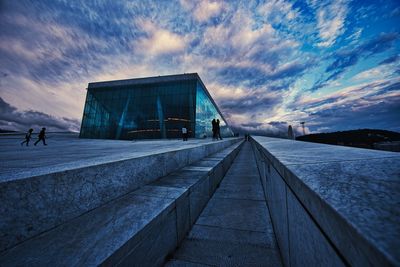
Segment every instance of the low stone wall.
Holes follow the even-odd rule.
[[[48,167],[48,173],[21,179],[11,180],[0,183],[0,252],[71,219],[138,188],[185,166],[224,149],[241,140],[237,138],[232,138],[217,142],[203,144],[193,147],[182,149],[177,148],[167,152],[120,160],[115,160],[78,168],[59,171]]]
[[[251,139],[276,236],[284,264],[290,266],[400,266],[400,156],[396,153],[318,144],[289,140],[256,136]]]
[[[65,223],[30,239],[0,254],[0,266],[162,266],[169,254],[173,252],[187,234],[209,200],[239,151],[243,142],[238,142],[216,153],[122,196]]]

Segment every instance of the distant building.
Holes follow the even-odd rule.
[[[291,125],[289,125],[288,128],[288,139],[293,139],[291,140],[295,139],[294,133]]]
[[[221,132],[222,137],[233,136],[233,133],[197,73],[174,75],[122,80],[89,83],[87,93],[80,134],[81,138],[123,139],[170,138],[180,138],[182,126],[186,126],[189,131],[189,137],[203,138],[212,136],[212,127],[211,122],[214,118],[220,120]]]

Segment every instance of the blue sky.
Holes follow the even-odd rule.
[[[289,123],[299,130],[301,121],[306,121],[306,132],[324,132],[363,128],[374,128],[400,131],[400,4],[397,0],[351,1],[338,0],[334,1],[187,1],[77,1],[73,0],[31,1],[6,1],[0,1],[0,128],[23,130],[27,127],[47,125],[52,129],[65,130],[79,130],[87,82],[193,72],[198,73],[231,125],[255,133],[276,133],[287,129]]]

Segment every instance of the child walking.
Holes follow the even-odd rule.
[[[29,144],[33,130],[32,128],[30,129],[29,129],[25,136],[25,139],[22,143],[21,141],[21,145],[22,147],[25,142],[27,147],[28,145],[29,147]]]

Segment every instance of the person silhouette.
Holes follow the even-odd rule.
[[[45,136],[45,134],[46,128],[43,127],[38,136],[38,140],[33,144],[36,146],[38,142],[42,141],[45,146],[47,145],[45,141],[46,134]]]
[[[26,134],[25,137],[25,139],[22,143],[21,141],[21,145],[22,147],[25,142],[27,147],[28,145],[29,147],[29,144],[33,130],[31,127]]]
[[[220,123],[219,119],[217,119],[216,124],[216,137],[218,141],[218,139],[222,140],[222,138],[220,132]]]
[[[213,136],[213,140],[217,139],[217,120],[216,122],[215,117],[212,121],[212,128]]]
[[[188,129],[186,125],[185,124],[182,128],[182,133],[183,141],[187,141],[188,139]]]

